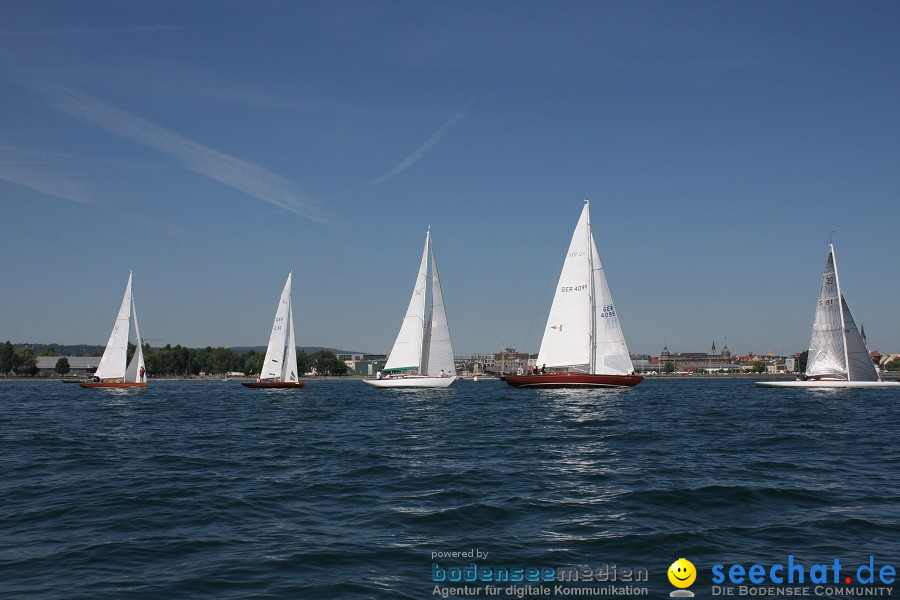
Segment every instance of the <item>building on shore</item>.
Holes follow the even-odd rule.
[[[727,339],[721,351],[717,352],[715,342],[713,341],[710,352],[670,352],[665,342],[659,357],[659,363],[665,372],[667,362],[672,364],[675,373],[687,373],[704,372],[708,373],[719,372],[726,372],[739,369],[741,363],[733,356],[728,348]]]
[[[93,374],[99,365],[101,357],[83,356],[36,356],[38,371],[37,376],[41,377],[54,376],[62,376],[56,372],[56,367],[61,358],[66,358],[69,365],[69,372],[64,376],[85,376]]]
[[[337,354],[337,358],[345,363],[350,368],[350,373],[354,375],[374,377],[379,370],[383,370],[386,363],[387,356],[384,354],[366,354],[361,353],[357,354]]]

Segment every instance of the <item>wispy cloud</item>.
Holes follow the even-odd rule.
[[[410,155],[389,172],[382,175],[364,184],[369,187],[382,183],[391,179],[412,166],[428,153],[448,132],[466,117],[465,109],[471,102],[467,102],[453,113],[448,121],[443,124],[441,128],[424,142]]]
[[[93,204],[94,196],[86,186],[65,173],[64,157],[34,149],[18,147],[0,143],[0,179],[14,183],[54,197],[85,204]]]
[[[68,87],[57,85],[46,85],[41,88],[47,93],[52,103],[61,111],[81,121],[163,153],[176,159],[186,168],[268,203],[306,218],[317,221],[324,221],[317,207],[303,199],[303,193],[290,181],[260,166],[213,149],[151,122],[109,105]]]

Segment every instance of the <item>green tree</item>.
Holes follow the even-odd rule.
[[[232,366],[234,362],[235,356],[231,350],[223,347],[217,347],[212,352],[211,360],[212,364],[212,372],[220,374],[233,370]]]
[[[886,363],[885,368],[888,371],[900,371],[900,359],[896,359]]]
[[[34,376],[38,371],[37,360],[32,349],[28,347],[23,347],[16,354],[16,373],[19,375],[25,375]]]
[[[752,367],[751,372],[756,373],[762,373],[766,372],[766,364],[762,361],[757,360],[753,363]]]
[[[187,375],[190,362],[190,353],[188,349],[177,344],[172,350],[172,360],[171,364],[173,369],[173,374],[183,375]]]
[[[671,361],[667,361],[663,363],[663,372],[666,373],[674,373],[675,369],[675,364]]]
[[[70,366],[69,362],[66,357],[61,357],[57,362],[55,367],[55,371],[61,375],[66,375],[70,370]]]
[[[15,359],[16,357],[14,349],[9,339],[6,343],[0,346],[0,371],[5,375],[7,375],[16,368]]]
[[[297,352],[298,375],[301,375],[310,372],[311,370],[310,356],[304,351],[301,350]]]
[[[808,355],[809,353],[807,349],[798,355],[798,372],[802,373],[805,372],[808,359]]]
[[[49,346],[44,348],[39,352],[39,356],[50,357],[59,355],[54,346]]]
[[[194,356],[192,367],[193,372],[198,373],[211,373],[211,358],[213,351],[212,346],[207,346],[206,348],[197,350]]]
[[[244,356],[244,363],[241,370],[246,374],[259,374],[261,371],[264,358],[264,354],[257,352],[254,350],[249,350]]]
[[[349,368],[343,361],[339,360],[333,352],[326,350],[320,350],[310,355],[310,365],[319,375],[344,375],[349,372]]]

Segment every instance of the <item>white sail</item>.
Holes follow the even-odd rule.
[[[591,242],[593,270],[594,310],[594,364],[591,373],[626,375],[633,373],[634,369],[625,341],[624,336],[595,243],[592,236]]]
[[[390,370],[420,371],[423,351],[426,287],[428,261],[430,238],[430,228],[426,234],[426,241],[417,277],[410,301],[399,332],[385,365],[385,370]]]
[[[847,351],[848,379],[852,381],[880,381],[880,378],[865,344],[852,316],[842,293],[841,300],[844,322],[844,329]]]
[[[123,298],[114,326],[95,374],[100,379],[117,379],[125,377],[131,303],[132,274],[130,271]]]
[[[125,372],[125,376],[124,381],[130,383],[135,383],[142,382],[141,373],[145,366],[142,348],[142,343],[140,335],[136,311],[136,307],[132,293],[131,298],[132,319],[133,317],[136,340],[136,348],[133,356]]]
[[[434,377],[445,375],[455,375],[455,367],[449,330],[438,271],[433,248],[433,244],[429,235],[432,276],[431,305],[431,315],[425,333],[423,364],[422,373]]]
[[[806,376],[813,377],[846,378],[847,374],[841,319],[842,319],[833,252],[833,247],[828,256],[816,309],[807,361]]]
[[[554,367],[571,366],[585,371],[589,369],[591,358],[591,237],[589,222],[589,205],[585,203],[570,244],[564,263],[549,314],[538,357],[538,364]]]
[[[293,365],[288,364],[288,339],[293,346],[293,325],[291,321],[291,285],[292,273],[289,274],[279,301],[266,353],[261,371],[260,378],[264,380],[276,379],[284,382],[285,369],[292,369],[296,373],[296,355],[292,353],[294,357]]]
[[[878,381],[879,377],[841,291],[833,245],[831,245],[823,274],[822,284],[817,304],[807,361],[806,376],[810,377],[854,381]]]
[[[594,374],[623,375],[633,373],[633,367],[592,233],[590,222],[589,204],[586,200],[582,212],[573,234],[553,300],[537,361],[539,365],[558,368],[563,367]]]
[[[294,334],[294,322],[291,303],[288,320],[288,337],[286,353],[286,357],[283,370],[282,381],[297,382],[299,376],[298,371],[296,353],[296,346]]]

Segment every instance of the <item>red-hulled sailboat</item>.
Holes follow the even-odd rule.
[[[306,383],[298,380],[298,374],[291,295],[292,285],[292,273],[289,273],[279,301],[266,353],[258,380],[254,382],[242,382],[243,386],[254,388],[283,388],[295,389],[305,387]]]
[[[635,373],[592,233],[590,222],[589,203],[586,199],[569,247],[551,308],[537,361],[539,367],[534,374],[506,376],[505,380],[510,386],[543,388],[566,387],[617,387],[638,385],[644,378]]]
[[[94,381],[79,383],[82,388],[142,388],[147,386],[144,360],[135,307],[132,292],[132,274],[130,271],[126,288],[114,326],[94,376]],[[130,362],[126,364],[130,325],[133,318],[136,341],[135,351]]]

